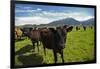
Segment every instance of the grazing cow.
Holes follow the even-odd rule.
[[[76,28],[77,31],[80,30],[80,29],[77,25]]]
[[[83,26],[84,31],[86,31],[86,26]]]
[[[90,26],[91,30],[93,27],[94,26]]]
[[[29,35],[29,32],[34,28],[24,28],[22,29],[24,36],[29,37],[28,33]]]
[[[65,48],[66,36],[66,26],[62,26],[64,27],[57,27],[56,30],[53,28],[46,29],[42,29],[40,33],[41,36],[41,40],[44,48],[44,53],[46,56],[46,48],[51,49],[53,50],[54,58],[55,63],[57,63],[57,54],[58,52],[61,56],[62,61],[64,64],[63,50]]]
[[[71,27],[68,27],[67,32],[71,32],[73,30],[73,26],[69,26]]]
[[[19,28],[16,27],[15,30],[15,35],[17,39],[21,39],[22,35],[23,35],[23,31]]]
[[[30,32],[29,38],[31,39],[33,46],[34,47],[35,47],[35,43],[37,43],[37,47],[39,52],[39,44],[40,38],[40,34],[39,30],[33,30],[31,31]]]
[[[24,28],[23,31],[25,36],[26,36],[31,40],[33,45],[33,49],[35,49],[35,43],[37,43],[37,46],[39,52],[39,45],[40,37],[40,33],[38,29],[37,31],[36,27],[33,31],[33,28]]]

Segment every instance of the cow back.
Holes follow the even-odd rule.
[[[55,47],[55,43],[54,34],[50,29],[42,29],[41,32],[41,40],[43,44],[43,46],[44,46],[49,49],[53,49]]]

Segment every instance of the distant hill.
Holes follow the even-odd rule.
[[[94,22],[94,18],[92,18],[85,21],[80,22],[84,25],[94,25],[95,21]]]
[[[79,25],[80,23],[80,22],[72,18],[67,18],[65,19],[54,21],[48,24],[51,25],[60,25],[64,24],[71,25]]]
[[[71,25],[81,25],[79,24],[86,25],[94,25],[94,18],[89,19],[85,21],[80,21],[76,20],[73,18],[67,18],[65,19],[54,21],[48,24],[49,25],[60,25],[64,24]]]

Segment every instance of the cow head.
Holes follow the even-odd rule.
[[[56,34],[56,38],[57,46],[59,46],[60,50],[61,49],[65,48],[66,38],[66,27],[64,26],[62,27],[57,27],[56,32],[57,30]]]

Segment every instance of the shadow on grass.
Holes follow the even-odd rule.
[[[19,39],[15,39],[15,42],[17,42],[25,40],[26,39],[23,38]]]
[[[26,55],[20,55],[18,58],[18,60],[22,63],[22,67],[30,66],[34,66],[43,64],[43,57],[35,53],[34,54]]]
[[[31,45],[27,45],[25,46],[16,52],[15,55],[20,55],[24,54],[28,52],[31,52],[29,51],[33,49],[33,46]]]

